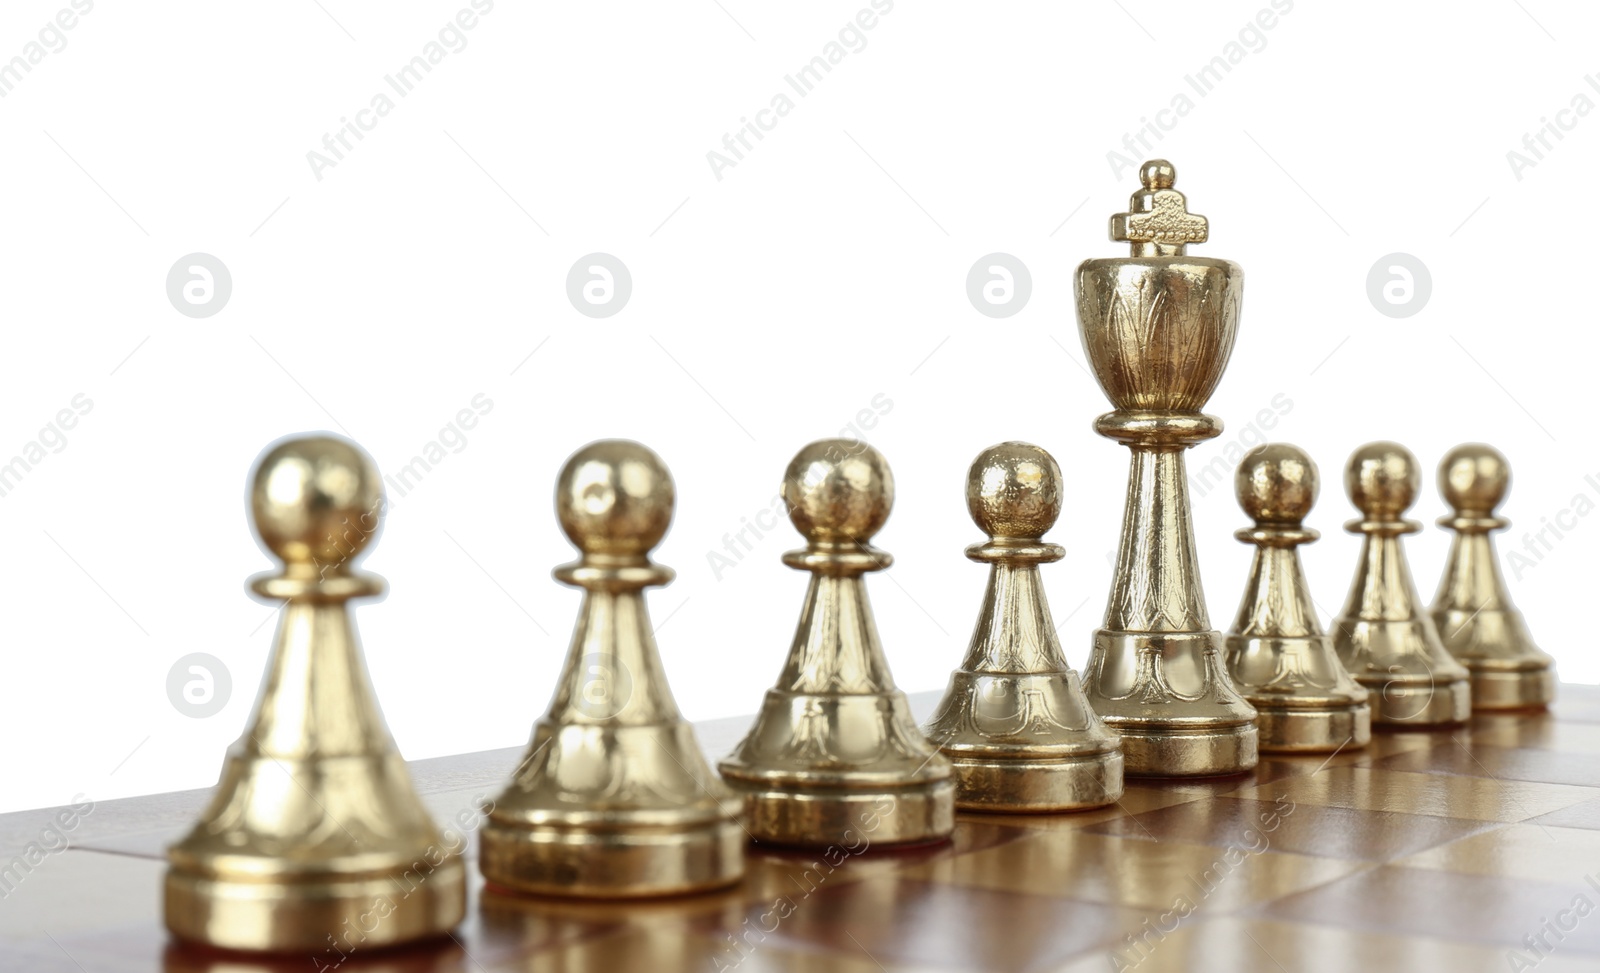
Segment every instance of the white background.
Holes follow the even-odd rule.
[[[1600,117],[1563,116],[1574,127],[1518,179],[1506,155],[1587,86],[1600,10],[1547,0],[1461,5],[1296,2],[1204,98],[1183,80],[1237,40],[1267,0],[1205,4],[1129,1],[985,6],[900,1],[740,163],[716,176],[706,158],[869,3],[530,4],[502,1],[320,180],[306,159],[468,2],[99,3],[0,100],[6,380],[0,387],[0,461],[21,450],[80,391],[94,403],[87,417],[0,502],[3,609],[0,811],[209,785],[248,715],[272,637],[269,608],[245,596],[244,578],[272,566],[253,542],[242,504],[248,467],[265,443],[290,432],[342,429],[395,474],[480,392],[494,404],[467,440],[394,507],[366,566],[391,581],[389,599],[358,612],[373,678],[398,745],[411,758],[519,744],[547,703],[579,598],[548,575],[572,555],[551,514],[552,481],[566,455],[593,438],[623,436],[651,444],[672,467],[681,499],[659,559],[681,575],[650,599],[676,697],[692,719],[753,712],[786,653],[806,579],[778,561],[799,539],[785,523],[718,581],[707,555],[771,501],[788,458],[807,440],[838,434],[881,392],[893,406],[866,435],[894,466],[898,505],[879,541],[898,563],[870,582],[886,651],[904,689],[939,688],[965,648],[985,576],[960,550],[979,538],[961,499],[966,464],[985,445],[1024,438],[1054,451],[1068,477],[1069,508],[1051,537],[1071,552],[1045,579],[1070,659],[1081,667],[1107,592],[1128,456],[1089,425],[1108,405],[1083,368],[1070,287],[1079,260],[1124,252],[1105,232],[1137,182],[1106,155],[1182,91],[1196,102],[1150,154],[1173,159],[1193,209],[1211,218],[1211,241],[1193,252],[1241,262],[1248,279],[1237,353],[1208,410],[1229,423],[1222,438],[1193,450],[1191,471],[1219,455],[1280,392],[1293,406],[1268,436],[1310,449],[1326,480],[1306,561],[1325,618],[1341,606],[1357,555],[1340,470],[1354,446],[1385,437],[1408,444],[1424,466],[1423,532],[1408,543],[1419,590],[1431,600],[1446,546],[1433,466],[1458,441],[1497,443],[1516,470],[1503,555],[1600,483],[1591,437],[1596,340],[1587,251]],[[1562,518],[1576,526],[1509,586],[1566,680],[1600,681],[1588,619],[1600,518]],[[1230,624],[1249,561],[1231,486],[1193,498],[1214,626]],[[1032,299],[1012,318],[982,317],[964,293],[968,268],[994,250],[1014,254],[1032,270]],[[219,314],[180,316],[163,289],[169,267],[189,252],[213,253],[232,271],[233,294]],[[215,654],[232,672],[232,699],[212,718],[185,717],[167,699],[167,670],[189,652]],[[1415,317],[1384,317],[1367,299],[1368,269],[1390,252],[1415,254],[1432,272],[1432,298]],[[579,315],[564,288],[573,261],[600,250],[632,270],[632,300],[613,318]],[[10,0],[0,12],[0,60],[20,55],[67,0]]]

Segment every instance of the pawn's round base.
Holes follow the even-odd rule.
[[[1282,753],[1320,753],[1367,746],[1371,738],[1371,709],[1364,703],[1349,705],[1312,708],[1303,707],[1295,708],[1273,706],[1271,700],[1252,695],[1247,698],[1258,711],[1258,747],[1261,752]]]
[[[746,795],[746,826],[755,841],[780,845],[819,847],[838,845],[849,847],[864,840],[873,846],[927,843],[947,839],[954,829],[955,785],[949,778],[909,787],[869,789],[779,787],[753,788],[741,781],[728,780]]]
[[[1545,708],[1553,701],[1555,690],[1555,678],[1553,670],[1548,667],[1516,671],[1474,668],[1469,664],[1471,687],[1471,706],[1473,710],[1510,710]]]
[[[1375,679],[1371,681],[1360,680],[1369,690],[1369,702],[1372,712],[1371,719],[1373,726],[1391,729],[1427,729],[1464,723],[1470,718],[1472,706],[1471,688],[1467,678],[1458,678],[1429,684],[1409,685]]]
[[[724,820],[692,827],[670,828],[580,828],[551,825],[516,828],[490,824],[482,828],[479,851],[481,871],[487,881],[506,890],[543,895],[595,898],[636,898],[683,894],[723,887],[738,882],[743,874],[745,833],[736,820]]]
[[[1124,757],[1121,749],[1064,758],[985,758],[957,751],[944,750],[954,768],[956,791],[955,805],[960,809],[996,813],[1043,813],[1098,808],[1118,801],[1124,792]]]
[[[1254,722],[1191,729],[1179,726],[1167,727],[1147,721],[1134,722],[1104,717],[1106,723],[1121,735],[1125,761],[1124,769],[1128,776],[1159,777],[1196,777],[1232,775],[1252,770],[1258,762],[1258,730]]]
[[[344,954],[444,936],[460,922],[465,914],[466,872],[458,857],[432,868],[421,859],[411,871],[312,881],[269,881],[208,877],[171,867],[164,881],[165,925],[178,939],[224,949],[253,952],[301,953],[319,957],[333,948]]]

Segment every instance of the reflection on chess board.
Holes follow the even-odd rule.
[[[496,971],[579,970],[1086,970],[1511,970],[1594,970],[1600,957],[1600,744],[1600,687],[1562,685],[1550,715],[1478,715],[1454,732],[1376,732],[1370,748],[1324,756],[1264,756],[1251,775],[1224,780],[1130,781],[1118,806],[1075,814],[1012,816],[959,814],[952,843],[904,851],[836,847],[801,853],[752,850],[746,879],[730,891],[651,902],[586,903],[485,893],[473,862],[468,916],[450,940],[420,948],[262,960],[170,945],[159,914],[163,851],[200,813],[205,791],[102,802],[77,818],[69,848],[0,875],[0,969],[48,973],[294,970]],[[474,807],[502,784],[522,755],[520,748],[413,762],[416,787],[436,819],[475,829]],[[53,824],[54,811],[0,815],[4,848],[25,848]],[[733,748],[749,720],[724,720],[697,728],[712,760]],[[919,720],[930,715],[936,693],[911,699]]]

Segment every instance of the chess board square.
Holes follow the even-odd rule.
[[[1236,795],[1246,789],[1295,777],[1315,775],[1331,767],[1368,767],[1385,758],[1399,754],[1415,752],[1426,753],[1439,742],[1430,734],[1379,733],[1364,747],[1347,745],[1329,753],[1303,754],[1263,753],[1252,772],[1232,779],[1232,786],[1218,786],[1211,791],[1215,796]],[[1219,779],[1219,785],[1225,783],[1225,779]]]
[[[1387,861],[1489,828],[1489,823],[1429,815],[1300,803],[1286,797],[1280,802],[1227,796],[1177,805],[1089,827],[1088,831],[1120,838],[1159,842],[1173,841],[1216,846],[1252,847],[1263,832],[1275,851],[1366,861]]]
[[[68,938],[82,930],[132,923],[160,924],[161,884],[164,866],[152,860],[80,850],[68,850],[43,858],[38,864],[19,871],[14,863],[7,865],[0,888],[4,893],[0,916],[0,940]]]
[[[1474,739],[1469,743],[1463,739],[1460,744],[1427,751],[1411,751],[1384,758],[1373,765],[1376,769],[1492,778],[1500,780],[1522,781],[1586,786],[1600,784],[1600,752],[1573,753],[1547,749],[1505,747],[1485,744]]]
[[[1328,761],[1330,765],[1367,765],[1371,762],[1399,753],[1433,750],[1449,742],[1451,735],[1449,731],[1396,731],[1379,728],[1372,733],[1369,743],[1363,747],[1347,745]]]
[[[1357,767],[1331,767],[1320,774],[1296,777],[1238,790],[1237,797],[1269,801],[1284,799],[1299,805],[1332,806],[1488,821],[1517,822],[1599,796],[1600,791],[1587,787],[1442,774],[1430,774]]]
[[[1106,946],[1122,930],[1137,928],[1146,913],[1126,907],[899,877],[884,877],[828,888],[807,898],[794,900],[792,912],[766,940],[791,950],[819,949],[829,955],[868,955],[889,969],[896,963],[998,972],[1044,969],[1081,953]]]
[[[1026,840],[908,868],[904,875],[929,881],[1117,904],[1159,913],[1185,900],[1206,915],[1225,913],[1329,882],[1373,865],[1366,862],[1274,851],[1264,834],[1253,852],[1243,845],[1230,848],[1174,841],[1138,842],[1082,830],[1043,831]]]
[[[733,942],[723,936],[714,936],[683,928],[636,930],[563,944],[531,956],[479,966],[469,965],[456,968],[461,973],[566,973],[577,970],[659,973],[674,971],[737,971],[741,973],[809,973],[823,969],[840,973],[909,973],[933,967],[911,967],[891,961],[882,962],[847,941],[848,951],[820,951],[812,947],[798,949],[764,940]]]
[[[1597,876],[1593,892],[1600,893],[1600,831],[1565,828],[1531,823],[1511,825],[1459,839],[1393,862],[1397,866],[1437,869],[1454,873],[1509,877],[1583,887],[1591,874]]]
[[[1481,744],[1504,747],[1540,749],[1579,754],[1592,754],[1600,752],[1600,723],[1562,722],[1547,715],[1505,714],[1480,713],[1474,715],[1465,731],[1455,735],[1473,746]]]
[[[1566,828],[1600,830],[1600,797],[1529,819],[1528,823]]]
[[[362,953],[359,949],[341,954],[330,950],[323,956],[313,956],[306,953],[252,954],[225,951],[171,940],[162,928],[142,926],[110,930],[76,940],[64,940],[62,945],[71,951],[78,973],[120,973],[125,970],[161,970],[167,973],[303,973],[307,970],[346,973],[434,973],[473,969],[472,961],[457,942],[445,939]]]
[[[1486,945],[1261,918],[1222,917],[1186,922],[1160,940],[1150,935],[1149,940],[1108,953],[1087,954],[1057,969],[1056,973],[1104,973],[1108,970],[1136,970],[1140,973],[1193,973],[1197,970],[1225,970],[1229,973],[1347,973],[1352,970],[1447,971],[1451,973],[1504,973],[1508,968],[1506,949]],[[1592,956],[1546,956],[1538,967],[1539,973],[1575,973],[1593,970]]]
[[[1016,826],[1021,816],[992,816],[976,819],[961,815],[950,841],[902,849],[873,847],[863,844],[857,854],[841,847],[810,849],[749,846],[746,852],[746,877],[743,884],[746,895],[758,903],[768,903],[780,896],[806,896],[825,886],[831,887],[872,878],[895,876],[924,863],[964,856],[969,853],[1022,840],[1034,834],[1033,830]]]
[[[742,912],[742,902],[731,893],[629,902],[626,909],[617,909],[614,903],[602,900],[560,899],[504,893],[486,888],[474,874],[468,883],[469,895],[465,919],[452,936],[469,961],[440,968],[468,970],[503,962],[521,960],[555,950],[572,943],[625,934],[633,929],[674,928],[719,922],[736,924]]]
[[[1437,869],[1384,866],[1261,906],[1260,914],[1278,919],[1486,944],[1514,950],[1526,949],[1524,938],[1540,932],[1545,922],[1572,905],[1576,896],[1586,895],[1592,905],[1600,905],[1600,894],[1588,887],[1493,876],[1462,874]],[[1600,914],[1591,914],[1562,935],[1555,951],[1561,954],[1600,953]],[[1502,969],[1514,968],[1503,954]]]

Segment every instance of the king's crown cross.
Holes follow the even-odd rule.
[[[1111,216],[1111,238],[1116,241],[1129,242],[1134,257],[1183,256],[1187,244],[1206,242],[1208,235],[1207,217],[1187,212],[1185,195],[1172,188],[1175,181],[1175,168],[1166,160],[1150,160],[1141,167],[1140,175],[1143,188],[1131,196],[1129,212]]]

